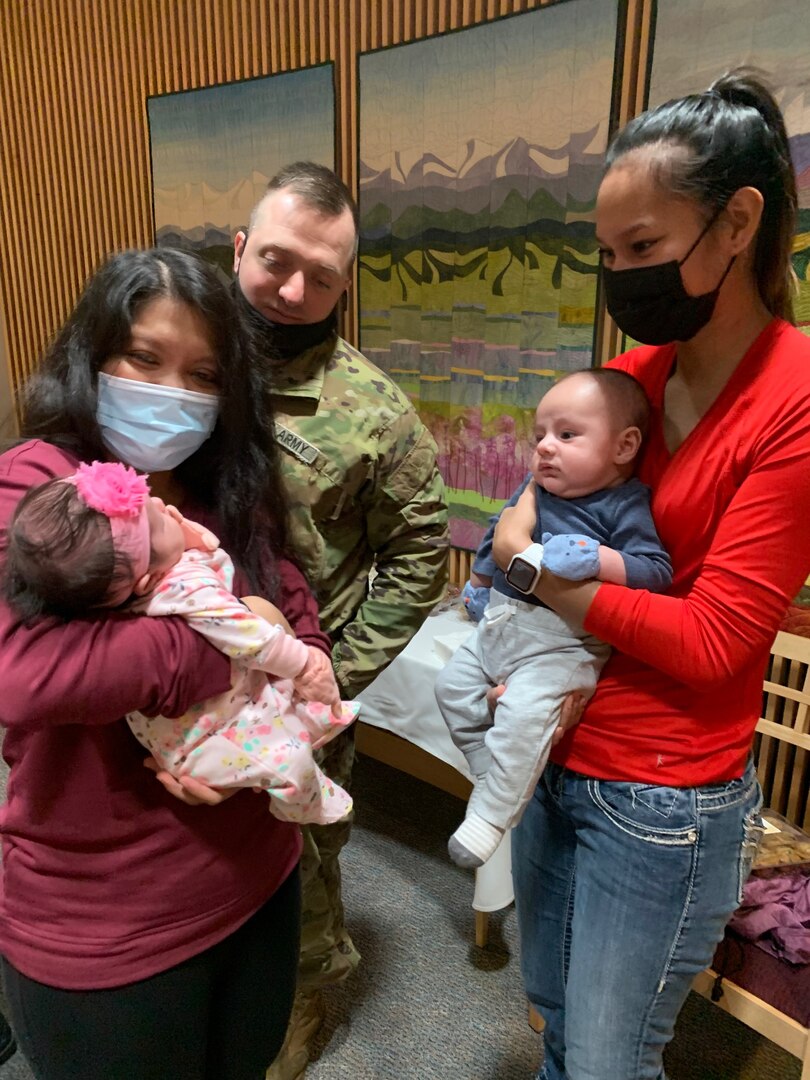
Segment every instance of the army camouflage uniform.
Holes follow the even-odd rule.
[[[285,484],[291,497],[290,539],[318,600],[322,628],[332,637],[334,666],[342,697],[351,699],[367,686],[408,643],[442,594],[447,580],[448,538],[444,485],[436,465],[434,442],[403,391],[348,343],[333,333],[323,342],[274,370],[272,395]],[[304,829],[302,940],[299,987],[305,990],[341,980],[355,968],[360,959],[344,929],[338,854],[350,835],[349,821]],[[349,785],[354,753],[354,730],[350,729],[325,747],[319,760],[326,772],[343,786]]]

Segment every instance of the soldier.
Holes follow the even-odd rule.
[[[355,698],[403,649],[443,593],[447,577],[448,533],[444,486],[436,465],[434,443],[403,391],[337,334],[337,306],[349,286],[358,242],[358,210],[346,186],[329,169],[310,163],[295,163],[275,175],[252,213],[248,229],[235,234],[235,292],[264,362],[277,420],[276,436],[284,451],[282,465],[292,507],[291,533],[295,551],[317,596],[323,628],[333,640],[333,662],[342,697]],[[323,1021],[322,987],[347,977],[361,959],[344,925],[338,856],[349,835],[350,823],[304,828],[302,937],[298,996],[283,1051],[268,1073],[268,1080],[299,1080],[309,1061],[308,1045]],[[349,783],[354,753],[354,730],[350,729],[324,748],[321,767],[341,785]]]

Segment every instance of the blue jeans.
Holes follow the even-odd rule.
[[[513,868],[523,976],[529,999],[545,1018],[545,1060],[537,1080],[664,1080],[662,1056],[694,977],[708,962],[741,895],[761,833],[761,795],[752,763],[739,780],[697,788],[671,788],[639,783],[598,781],[549,764],[513,836]]]

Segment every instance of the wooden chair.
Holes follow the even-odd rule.
[[[472,562],[476,553],[451,546],[449,561],[449,585],[462,589],[470,576]]]
[[[758,723],[754,751],[758,775],[767,807],[777,812],[798,828],[810,833],[810,639],[779,632],[771,651],[771,660],[764,684],[763,715]],[[692,988],[759,1033],[802,1061],[801,1080],[810,1080],[810,1029],[725,976],[710,968],[698,974]]]

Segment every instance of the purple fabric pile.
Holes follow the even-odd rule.
[[[804,862],[793,865],[764,868],[753,873],[745,888],[743,904],[731,919],[723,940],[716,951],[712,966],[719,975],[730,980],[805,1026],[810,1026],[810,863]],[[722,994],[722,984],[716,990]]]
[[[797,965],[810,963],[810,864],[801,864],[796,866],[782,867],[752,875],[745,887],[743,904],[732,917],[729,926],[736,934],[781,960]]]

